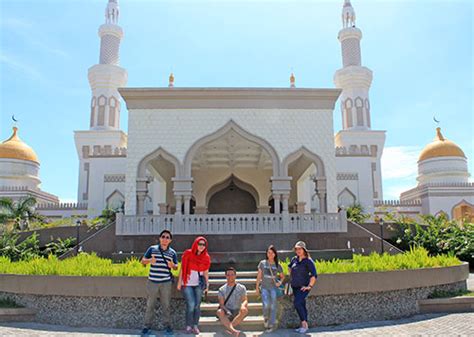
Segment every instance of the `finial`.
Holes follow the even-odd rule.
[[[290,76],[290,86],[291,88],[295,88],[295,77],[293,71]]]
[[[118,24],[119,12],[118,0],[109,0],[105,11],[106,24]]]
[[[344,3],[342,13],[342,20],[343,28],[355,27],[355,23],[356,17],[354,9],[351,4],[350,0],[345,0]]]
[[[439,127],[436,128],[437,135],[437,139],[441,141],[444,141],[445,139],[441,132],[441,128]]]
[[[174,87],[174,77],[173,73],[170,73],[169,78],[169,83],[168,87]]]

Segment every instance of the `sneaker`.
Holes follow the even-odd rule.
[[[308,328],[304,328],[302,327],[298,329],[297,332],[301,334],[305,334],[308,330]]]
[[[150,329],[148,328],[143,328],[141,334],[142,335],[148,335],[150,331]]]
[[[196,325],[192,330],[193,333],[197,335],[201,334],[200,333],[200,331],[198,327]]]
[[[168,335],[174,335],[173,330],[171,327],[167,327],[165,330],[165,333],[163,334]]]
[[[185,332],[187,334],[192,334],[193,332],[193,330],[191,326],[187,326]]]

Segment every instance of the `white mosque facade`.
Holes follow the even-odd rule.
[[[399,201],[383,201],[381,160],[386,136],[385,131],[371,129],[372,113],[369,94],[373,72],[362,65],[360,44],[362,32],[355,24],[355,12],[349,0],[343,1],[342,26],[338,36],[342,51],[342,68],[336,71],[334,78],[335,88],[321,89],[297,88],[292,74],[289,88],[179,88],[174,85],[174,76],[170,75],[169,86],[164,88],[127,88],[127,71],[119,65],[120,43],[124,33],[118,24],[119,8],[117,0],[109,0],[106,9],[106,22],[98,29],[101,41],[99,63],[89,69],[88,77],[92,92],[89,130],[75,131],[74,136],[79,163],[78,203],[74,205],[60,205],[57,198],[39,189],[39,159],[20,147],[28,146],[19,140],[14,145],[11,138],[0,144],[0,196],[19,197],[32,194],[38,199],[38,211],[52,217],[76,215],[93,217],[106,208],[120,209],[116,234],[153,234],[161,227],[174,225],[177,232],[192,232],[198,222],[201,232],[287,231],[338,232],[347,230],[343,208],[358,202],[369,212],[381,215],[389,211],[412,216],[445,212],[451,219],[474,215],[474,186],[469,180],[466,156],[456,144],[444,138],[439,129],[434,141],[426,146],[420,155],[418,185],[402,194]],[[128,108],[128,133],[119,128],[122,99]],[[340,100],[343,128],[336,132],[333,115],[336,101]],[[16,129],[12,138],[18,138]]]

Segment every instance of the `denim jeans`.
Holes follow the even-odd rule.
[[[277,288],[273,287],[268,289],[262,287],[261,291],[261,295],[263,307],[263,314],[266,320],[268,320],[270,325],[273,326],[276,324],[276,319],[278,307],[277,294]]]
[[[300,321],[307,321],[308,317],[308,313],[306,307],[306,298],[309,294],[309,291],[302,291],[300,287],[293,287],[294,302],[294,306],[297,312],[300,319]]]
[[[191,327],[199,325],[200,313],[200,307],[202,295],[202,290],[200,286],[197,286],[186,286],[182,288],[183,295],[186,301],[186,326],[191,326]]]

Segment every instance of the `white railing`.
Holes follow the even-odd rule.
[[[155,235],[160,233],[163,229],[167,229],[171,231],[175,234],[259,234],[270,233],[331,232],[343,232],[347,231],[347,220],[344,212],[339,213],[317,214],[291,214],[287,215],[279,214],[215,214],[193,215],[168,215],[142,216],[117,214],[116,229],[116,235]]]

